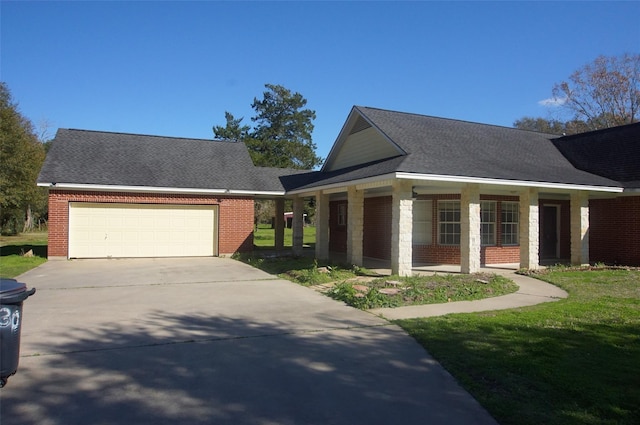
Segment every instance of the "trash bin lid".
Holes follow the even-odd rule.
[[[0,278],[0,300],[7,298],[12,298],[16,295],[26,291],[26,283],[19,282],[14,279],[4,278]]]

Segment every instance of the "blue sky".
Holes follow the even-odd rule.
[[[601,54],[609,56],[640,52],[640,2],[138,2],[1,2],[1,80],[7,83],[23,114],[37,124],[47,121],[53,134],[58,127],[213,139],[212,125],[224,125],[225,110],[251,124],[253,97],[262,98],[265,83],[280,84],[303,95],[317,115],[313,137],[321,157],[327,155],[353,104],[507,126],[525,115],[547,117],[553,111],[538,102],[550,97],[552,86]]]

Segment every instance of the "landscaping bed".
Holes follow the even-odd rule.
[[[495,274],[479,273],[477,274],[435,274],[431,276],[397,277],[378,278],[365,282],[340,282],[326,292],[330,297],[342,301],[351,306],[361,309],[368,309],[442,303],[475,300],[508,294],[517,291],[518,287],[514,282],[507,278]]]
[[[381,276],[366,269],[355,266],[331,264],[327,262],[321,262],[309,257],[275,256],[238,255],[234,258],[273,274],[306,286],[311,286],[331,297],[358,309],[367,309],[475,300],[508,294],[517,291],[518,287],[512,280],[499,275],[486,273],[470,274],[437,274],[425,276],[404,277],[392,276]]]

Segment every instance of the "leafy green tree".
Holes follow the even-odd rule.
[[[32,123],[18,111],[17,104],[13,102],[10,91],[5,83],[0,82],[0,165],[0,219],[0,227],[3,233],[15,234],[23,230],[33,223],[33,206],[40,210],[44,197],[46,205],[46,196],[41,188],[36,187],[37,176],[44,161],[45,153],[44,147],[35,134]]]
[[[213,126],[214,137],[218,139],[241,141],[246,139],[250,130],[250,126],[246,125],[241,125],[243,118],[236,119],[230,112],[225,112],[226,125],[225,127],[219,126]]]
[[[550,134],[561,135],[570,135],[589,131],[588,123],[578,120],[573,120],[566,122],[560,121],[562,120],[528,117],[524,117],[515,121],[513,125],[516,128]]]
[[[313,121],[316,117],[315,111],[305,108],[307,101],[300,93],[291,91],[280,85],[266,84],[267,91],[263,92],[263,99],[254,98],[252,105],[256,115],[250,119],[255,123],[253,128],[241,124],[242,118],[237,119],[229,112],[224,113],[227,123],[225,127],[219,126],[214,126],[214,134],[218,138],[244,141],[256,166],[283,168],[311,169],[322,164],[322,159],[315,154],[316,146],[312,140],[312,133],[314,128]]]

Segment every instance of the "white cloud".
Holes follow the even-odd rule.
[[[538,101],[538,104],[547,107],[555,107],[563,105],[567,102],[567,98],[565,97],[561,98],[554,97],[550,98],[549,98]]]

